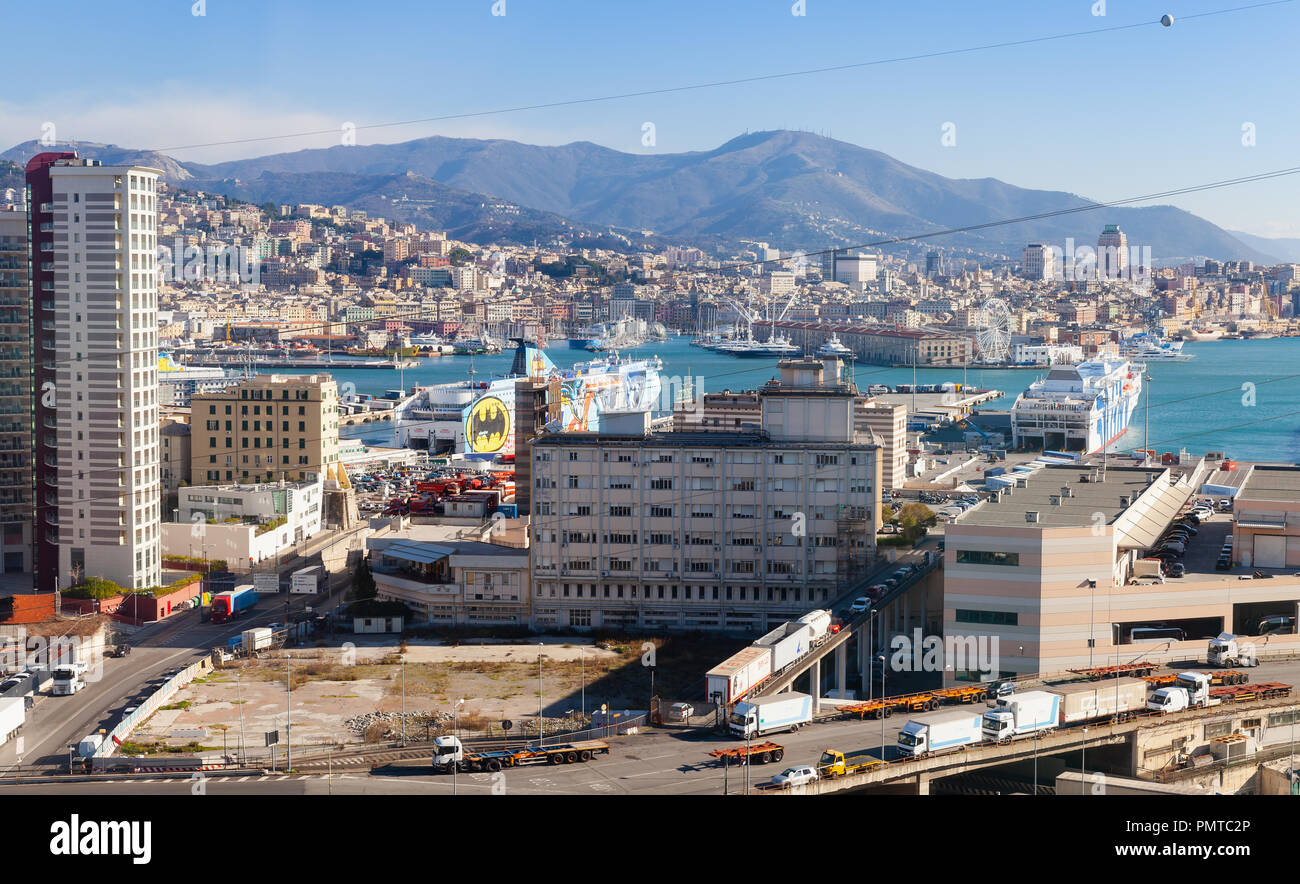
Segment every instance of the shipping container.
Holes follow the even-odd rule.
[[[1137,678],[1117,678],[1070,685],[1053,686],[1050,691],[1061,696],[1060,724],[1064,725],[1145,710],[1147,701],[1148,685],[1144,680]]]
[[[754,642],[754,647],[762,647],[770,649],[771,655],[770,671],[775,673],[806,654],[812,647],[812,628],[809,624],[797,622],[786,622]]]

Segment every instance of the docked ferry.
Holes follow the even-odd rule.
[[[1126,430],[1141,393],[1143,368],[1122,358],[1101,357],[1072,365],[1057,365],[1045,377],[1031,384],[1016,400],[1011,412],[1013,443],[1016,447],[1040,448],[1044,450],[1077,451],[1089,454],[1103,449],[1120,437]]]
[[[626,359],[613,354],[608,357],[575,364],[572,368],[560,369],[538,347],[516,338],[517,350],[508,376],[485,382],[467,381],[414,388],[413,394],[396,406],[394,420],[397,443],[406,447],[428,449],[431,453],[474,458],[489,458],[516,453],[515,383],[525,376],[559,381],[561,400],[560,429],[568,431],[598,431],[602,413],[616,409],[657,409],[662,389],[660,374],[663,365],[657,357]]]

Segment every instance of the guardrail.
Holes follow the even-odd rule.
[[[110,757],[121,741],[123,743],[135,727],[155,712],[182,688],[210,667],[209,658],[205,657],[186,667],[173,676],[151,695],[135,710],[126,716],[106,736],[103,742],[92,755],[91,759]]]

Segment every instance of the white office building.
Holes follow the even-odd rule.
[[[53,188],[53,254],[37,256],[53,262],[57,365],[55,389],[40,393],[57,397],[58,485],[59,585],[66,586],[83,576],[101,576],[130,589],[160,584],[160,467],[156,269],[156,190],[160,171],[143,167],[105,167],[91,159],[58,160],[49,170]]]

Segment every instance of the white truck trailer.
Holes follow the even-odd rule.
[[[808,625],[811,629],[811,640],[815,646],[821,643],[832,632],[834,619],[832,611],[825,609],[818,609],[810,612],[799,618],[798,622]]]
[[[1100,718],[1125,715],[1145,710],[1149,686],[1146,681],[1136,678],[1112,678],[1099,681],[1051,687],[1051,692],[1062,696],[1059,725],[1064,726]]]
[[[762,647],[770,649],[771,657],[770,669],[772,673],[778,672],[788,665],[809,652],[813,648],[812,627],[808,624],[800,622],[786,622],[754,642],[753,647]]]
[[[271,647],[273,638],[273,630],[267,627],[258,627],[245,630],[241,633],[241,646],[246,653]]]
[[[742,649],[722,663],[706,672],[706,698],[725,706],[736,702],[771,675],[772,655],[770,649],[751,646]]]
[[[812,720],[812,699],[810,695],[794,692],[783,692],[775,695],[737,703],[728,721],[730,731],[740,737],[754,738],[778,731],[794,732]]]
[[[25,697],[12,697],[10,698],[0,698],[0,746],[15,736],[24,723],[25,719]]]
[[[899,733],[897,746],[900,754],[909,757],[917,757],[933,752],[948,750],[981,742],[982,736],[981,724],[982,716],[976,711],[967,709],[941,711],[919,716],[908,721]]]

